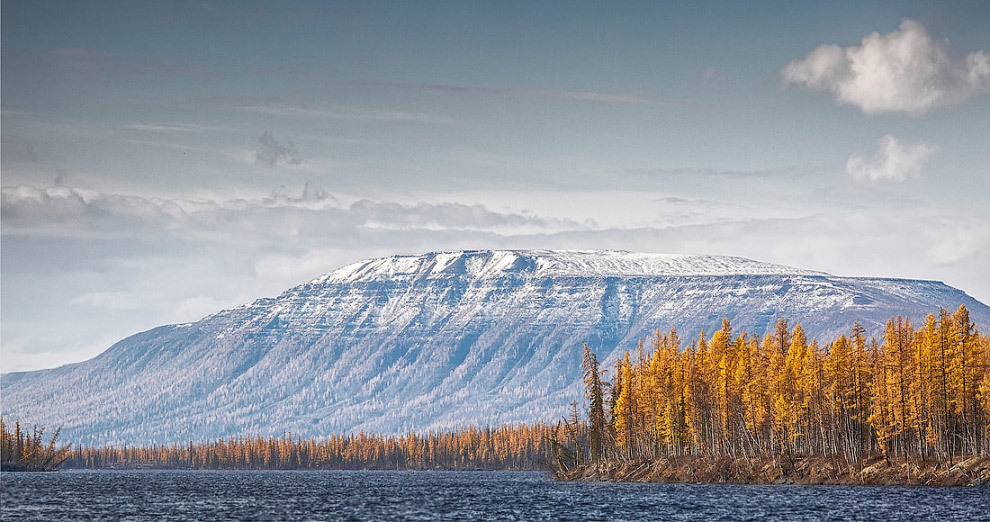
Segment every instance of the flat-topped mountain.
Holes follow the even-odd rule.
[[[669,255],[606,251],[457,251],[373,259],[349,265],[273,297],[211,315],[195,323],[164,326],[126,338],[91,360],[54,369],[2,376],[4,419],[62,427],[64,440],[80,443],[130,442],[179,442],[240,435],[297,435],[306,437],[360,430],[382,433],[434,430],[461,425],[561,419],[571,401],[582,398],[580,368],[583,343],[588,343],[607,364],[655,330],[675,327],[688,342],[703,329],[716,330],[725,316],[736,329],[762,334],[782,316],[801,323],[808,335],[830,340],[859,320],[872,333],[892,316],[907,315],[919,323],[929,312],[966,305],[978,325],[990,324],[990,309],[961,291],[934,281],[841,277],[733,257],[698,255]]]
[[[828,275],[823,273],[803,270],[730,256],[660,254],[617,251],[562,251],[531,250],[527,251],[466,251],[440,252],[424,255],[396,256],[366,260],[343,267],[313,281],[313,283],[345,283],[363,281],[429,279],[441,279],[455,277],[467,277],[482,279],[512,275],[532,277],[617,277],[652,276],[749,275]]]

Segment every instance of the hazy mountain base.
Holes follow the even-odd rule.
[[[879,457],[865,462],[862,468],[848,465],[823,457],[793,458],[712,458],[687,456],[659,460],[607,461],[596,464],[582,465],[555,475],[555,479],[567,481],[590,481],[680,483],[788,484],[809,485],[908,485],[931,486],[977,486],[990,487],[990,457],[976,457],[967,459],[950,466],[938,466],[933,462],[888,462]]]

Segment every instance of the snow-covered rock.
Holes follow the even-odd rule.
[[[78,443],[206,441],[226,436],[291,434],[306,437],[361,430],[384,433],[436,430],[461,425],[561,419],[572,400],[581,400],[580,367],[583,342],[589,344],[608,365],[621,353],[658,329],[676,328],[688,343],[701,329],[716,330],[727,316],[736,330],[763,333],[782,316],[801,323],[808,335],[830,340],[858,321],[875,333],[889,317],[901,314],[920,322],[927,313],[966,304],[978,325],[990,324],[990,308],[958,290],[933,281],[842,277],[725,256],[669,255],[605,251],[457,251],[373,259],[346,266],[277,296],[213,314],[195,323],[160,327],[122,340],[92,360],[48,370],[7,374],[2,377],[2,413],[5,419],[63,428],[64,439]]]

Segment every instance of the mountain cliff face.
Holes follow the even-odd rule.
[[[736,330],[763,333],[782,316],[801,323],[808,335],[830,340],[858,321],[875,333],[890,316],[907,315],[916,321],[943,306],[952,310],[964,303],[979,326],[990,324],[990,308],[958,290],[933,281],[839,277],[732,257],[646,254],[608,251],[460,251],[374,259],[347,266],[279,295],[211,315],[195,323],[161,327],[126,338],[91,360],[54,369],[3,375],[3,415],[5,419],[63,428],[63,439],[78,443],[170,443],[238,435],[317,436],[360,430],[384,433],[434,430],[461,425],[561,419],[571,401],[582,398],[580,368],[583,343],[589,343],[606,365],[658,328],[675,327],[688,343],[702,329],[714,331],[727,316]]]

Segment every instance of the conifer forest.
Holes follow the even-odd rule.
[[[980,333],[963,306],[956,311],[928,315],[918,326],[904,317],[890,318],[881,339],[867,338],[861,325],[854,323],[848,334],[824,342],[807,338],[801,326],[782,319],[763,338],[734,330],[727,319],[710,336],[704,332],[686,343],[674,329],[656,334],[617,360],[613,372],[601,367],[595,353],[585,346],[583,361],[586,408],[574,401],[569,418],[528,425],[465,428],[434,433],[397,435],[345,434],[318,440],[285,435],[279,438],[237,437],[212,442],[147,446],[56,447],[57,432],[45,443],[43,428],[32,433],[2,425],[4,470],[50,470],[62,465],[72,468],[298,469],[552,469],[560,475],[578,467],[675,458],[780,458],[823,457],[852,466],[874,459],[930,462],[943,467],[965,458],[990,456],[990,338]]]
[[[502,426],[491,428],[468,427],[463,429],[419,435],[415,434],[388,436],[363,434],[339,435],[320,440],[294,437],[290,434],[277,438],[248,437],[232,438],[213,442],[165,445],[79,447],[70,452],[65,466],[69,468],[133,468],[274,470],[278,469],[389,470],[467,470],[480,469],[495,470],[544,469],[549,465],[555,440],[563,439],[564,430],[563,423],[551,424],[537,423],[532,425]]]
[[[902,316],[888,321],[882,339],[866,339],[863,327],[855,323],[848,334],[824,342],[807,338],[800,325],[780,320],[773,331],[762,338],[734,331],[727,320],[717,331],[685,343],[674,330],[656,333],[647,348],[641,340],[638,348],[618,360],[611,380],[606,379],[595,354],[586,348],[583,365],[588,404],[587,436],[571,446],[576,449],[564,466],[591,462],[645,460],[685,456],[778,458],[823,457],[854,465],[870,459],[927,461],[944,467],[963,458],[990,455],[988,424],[990,417],[990,340],[977,330],[964,306],[951,314],[944,309],[917,325]]]

